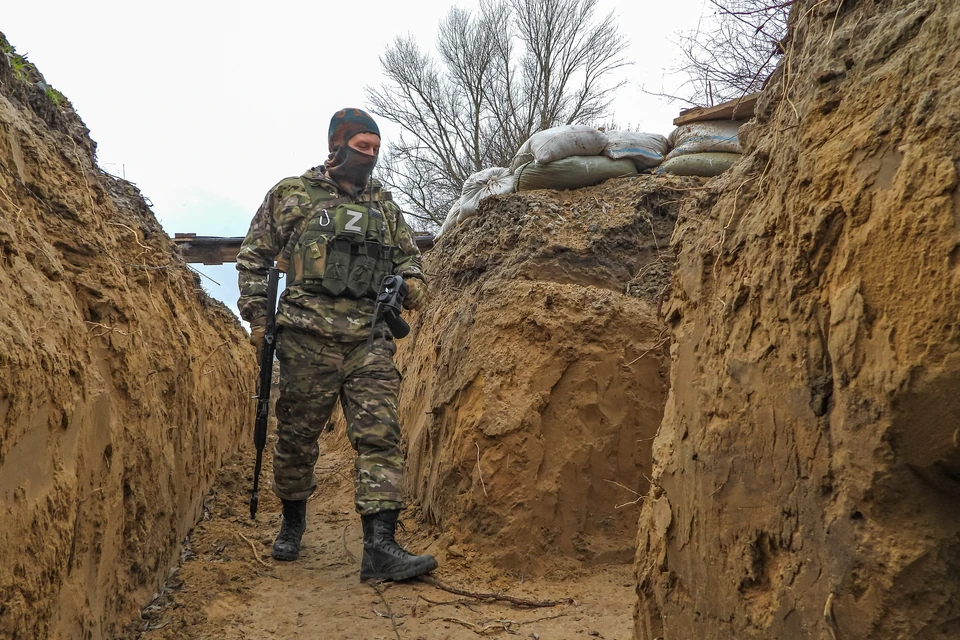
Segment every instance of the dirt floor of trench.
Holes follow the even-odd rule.
[[[204,515],[185,542],[179,566],[172,570],[166,586],[128,627],[123,640],[226,639],[283,639],[455,640],[504,635],[546,639],[591,638],[626,640],[632,636],[633,583],[631,565],[612,565],[538,578],[507,578],[472,550],[454,545],[444,548],[442,532],[420,525],[415,507],[404,512],[398,540],[416,552],[429,551],[442,561],[433,575],[444,584],[476,593],[495,593],[532,601],[573,600],[556,606],[524,607],[454,594],[420,581],[374,585],[359,582],[359,557],[363,548],[360,521],[353,507],[352,452],[341,445],[342,434],[337,431],[323,435],[324,451],[317,465],[319,489],[308,503],[308,519],[301,559],[293,563],[280,563],[270,558],[270,547],[279,524],[280,501],[270,492],[272,434],[267,446],[258,520],[249,519],[249,489],[253,463],[252,447],[226,462],[211,493],[204,500]]]

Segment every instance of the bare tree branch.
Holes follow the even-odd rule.
[[[373,111],[400,125],[405,134],[385,152],[380,175],[384,183],[397,192],[414,217],[440,224],[459,195],[463,183],[470,174],[490,166],[507,166],[519,146],[535,131],[563,124],[593,123],[606,117],[614,93],[624,82],[610,82],[615,73],[629,63],[622,56],[628,42],[618,31],[613,14],[595,20],[596,0],[482,0],[475,11],[455,7],[439,22],[435,56],[421,50],[411,36],[397,37],[380,59],[387,82],[377,88],[367,87],[367,97]]]
[[[709,106],[760,90],[775,68],[782,51],[780,44],[787,32],[787,19],[794,0],[709,0],[717,12],[703,22],[697,30],[680,35],[680,47],[685,60],[677,71],[687,77],[677,92],[684,101],[701,106]]]

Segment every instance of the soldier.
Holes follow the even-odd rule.
[[[419,251],[398,207],[370,183],[380,146],[379,128],[364,110],[343,108],[332,117],[328,132],[329,158],[301,176],[286,178],[271,189],[254,217],[238,256],[241,316],[251,324],[251,342],[259,349],[263,340],[266,311],[266,273],[276,259],[278,268],[287,272],[287,288],[279,297],[277,355],[280,362],[280,392],[276,407],[279,435],[274,450],[274,491],[283,503],[282,524],[271,553],[277,560],[297,560],[305,527],[306,500],[316,489],[314,467],[319,455],[318,440],[339,397],[347,425],[347,434],[355,451],[355,504],[362,521],[364,543],[360,579],[403,580],[432,571],[438,565],[431,555],[411,555],[394,541],[399,511],[404,508],[400,491],[403,466],[397,397],[401,377],[392,359],[396,349],[388,328],[381,322],[372,327],[374,301],[384,275],[401,275],[410,289],[402,305],[416,310],[425,301],[426,289]],[[372,348],[366,343],[373,331]]]

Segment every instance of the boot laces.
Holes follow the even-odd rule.
[[[290,544],[293,544],[297,542],[300,536],[299,527],[297,524],[291,522],[284,518],[282,522],[281,529],[278,536],[278,542]]]
[[[407,559],[415,556],[394,540],[390,539],[391,540],[384,540],[384,544],[383,547],[384,551],[395,557],[402,559]]]
[[[278,535],[278,541],[283,543],[296,544],[301,536],[305,527],[304,514],[296,509],[291,509],[290,517],[284,512],[281,523],[281,529]]]
[[[395,557],[405,560],[414,556],[396,541],[395,534],[397,527],[405,531],[403,523],[398,520],[393,522],[383,521],[382,523],[383,529],[379,532],[379,545],[383,551]]]

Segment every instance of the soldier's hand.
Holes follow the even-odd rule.
[[[408,288],[408,292],[402,304],[405,309],[412,310],[418,310],[424,307],[427,301],[427,287],[425,283],[418,278],[411,277],[404,280]]]
[[[251,344],[255,346],[258,355],[259,354],[264,340],[265,330],[265,321],[255,322],[257,321],[251,323],[249,340]]]

